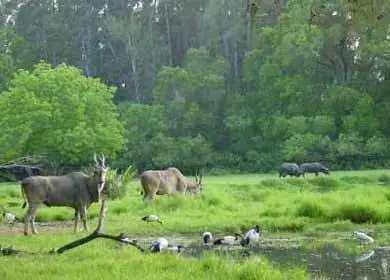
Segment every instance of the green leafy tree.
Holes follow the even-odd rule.
[[[124,124],[126,131],[125,133],[127,141],[126,148],[119,158],[115,161],[115,165],[124,170],[130,163],[136,165],[139,171],[155,167],[153,163],[153,159],[161,148],[155,148],[155,143],[159,137],[163,137],[167,130],[167,122],[165,112],[163,106],[132,103],[127,102],[119,105],[118,110],[120,115],[120,119]]]
[[[9,89],[0,96],[0,121],[3,132],[0,138],[3,157],[8,158],[28,154],[42,153],[46,155],[49,159],[57,161],[75,161],[88,159],[96,152],[102,152],[110,156],[121,150],[125,141],[123,134],[124,130],[122,124],[118,119],[116,108],[112,101],[115,88],[109,87],[103,84],[97,79],[84,77],[77,68],[62,64],[54,68],[45,63],[38,63],[31,72],[24,70],[18,71],[10,83]]]

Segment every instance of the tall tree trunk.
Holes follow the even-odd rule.
[[[138,74],[137,67],[137,52],[135,48],[132,43],[130,34],[128,34],[128,46],[129,50],[130,50],[128,54],[130,57],[131,62],[132,76],[134,84],[135,96],[136,101],[139,103],[141,102],[141,98],[139,92]]]
[[[168,12],[167,1],[169,0],[165,0],[164,4],[165,12],[166,25],[167,35],[168,44],[169,60],[169,66],[172,66],[173,62],[172,46],[171,37],[170,25]]]

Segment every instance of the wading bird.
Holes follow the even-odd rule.
[[[202,240],[204,245],[210,245],[212,240],[213,239],[212,234],[211,232],[204,232],[202,236]]]
[[[239,238],[243,239],[242,238],[241,234],[235,233],[234,236],[225,236],[214,241],[213,245],[227,245],[229,246],[238,245]]]
[[[9,212],[4,211],[2,215],[4,219],[12,225],[16,222],[18,222],[21,220],[18,217],[13,214]]]
[[[151,214],[149,215],[147,215],[141,218],[141,220],[148,222],[157,222],[162,224],[163,222],[158,216]]]
[[[370,236],[362,232],[358,231],[354,231],[352,235],[354,237],[360,241],[360,245],[362,245],[364,243],[373,243],[374,241],[374,239]]]
[[[165,238],[158,238],[158,239],[154,241],[150,247],[151,252],[160,252],[165,249],[167,249],[169,244],[168,245],[168,240]]]
[[[244,246],[248,245],[253,242],[258,242],[259,240],[260,233],[260,229],[259,225],[254,225],[256,226],[252,229],[251,229],[246,233],[241,241],[241,245]]]

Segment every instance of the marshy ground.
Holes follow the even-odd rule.
[[[316,278],[337,279],[383,279],[387,277],[387,264],[390,260],[390,254],[387,248],[390,243],[390,172],[386,170],[334,172],[329,176],[279,179],[277,175],[241,175],[204,177],[204,190],[201,196],[161,196],[145,204],[139,194],[140,184],[135,180],[128,188],[128,193],[125,198],[108,202],[108,212],[103,232],[114,234],[122,232],[137,239],[145,247],[155,238],[164,236],[172,243],[186,245],[188,249],[180,256],[169,256],[162,260],[157,256],[144,255],[132,247],[120,246],[113,241],[97,240],[59,256],[37,256],[33,259],[46,259],[36,268],[31,257],[11,257],[15,260],[10,264],[10,257],[0,257],[0,271],[9,279],[16,279],[29,270],[34,274],[42,272],[41,279],[52,279],[67,267],[73,265],[76,271],[69,274],[69,279],[81,279],[76,272],[83,267],[98,266],[90,279],[109,277],[108,270],[116,277],[124,277],[124,270],[144,279],[194,278],[209,275],[210,279],[238,279],[244,277],[248,279],[304,279]],[[17,248],[33,251],[46,251],[86,235],[82,232],[73,233],[73,211],[69,208],[53,208],[41,207],[37,214],[39,236],[22,237],[22,223],[11,226],[4,224],[0,227],[0,245],[13,245]],[[232,250],[206,250],[201,246],[200,237],[203,231],[212,231],[215,237],[247,230],[255,224],[260,224],[263,229],[262,238],[258,245],[249,249],[238,247]],[[0,189],[0,206],[22,217],[26,209],[21,209],[22,200],[19,185],[2,185]],[[361,247],[351,236],[354,229],[372,233],[375,240],[374,244]],[[99,204],[93,204],[89,211],[91,232],[96,225],[99,208]],[[164,219],[164,224],[142,222],[141,217],[153,213]],[[5,263],[19,268],[15,271],[2,269]],[[153,266],[155,272],[149,273],[148,265]],[[184,262],[186,266],[178,266],[177,261]],[[224,276],[219,275],[224,270]]]

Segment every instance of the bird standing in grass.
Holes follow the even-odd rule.
[[[158,239],[154,241],[150,247],[151,252],[160,252],[165,249],[167,249],[169,244],[168,245],[168,240],[165,238],[158,238]]]
[[[15,222],[19,222],[21,220],[18,217],[13,214],[9,212],[4,211],[2,215],[4,219],[10,223],[12,226]]]
[[[241,245],[244,246],[248,245],[253,242],[257,242],[259,241],[260,233],[260,229],[259,225],[255,225],[255,227],[247,232],[244,236],[242,240],[241,241]]]
[[[374,239],[370,236],[362,232],[358,231],[354,231],[352,235],[354,237],[360,241],[360,245],[362,245],[364,243],[373,243],[374,241]]]
[[[212,240],[213,239],[212,234],[211,232],[204,232],[202,235],[202,240],[204,245],[210,245]]]
[[[161,224],[164,222],[157,216],[152,214],[148,215],[147,215],[143,217],[142,218],[141,220],[148,222],[157,222]]]
[[[242,237],[240,234],[236,233],[235,234],[234,236],[225,236],[214,241],[213,245],[226,245],[230,246],[237,245],[238,243],[239,238],[243,238]]]

